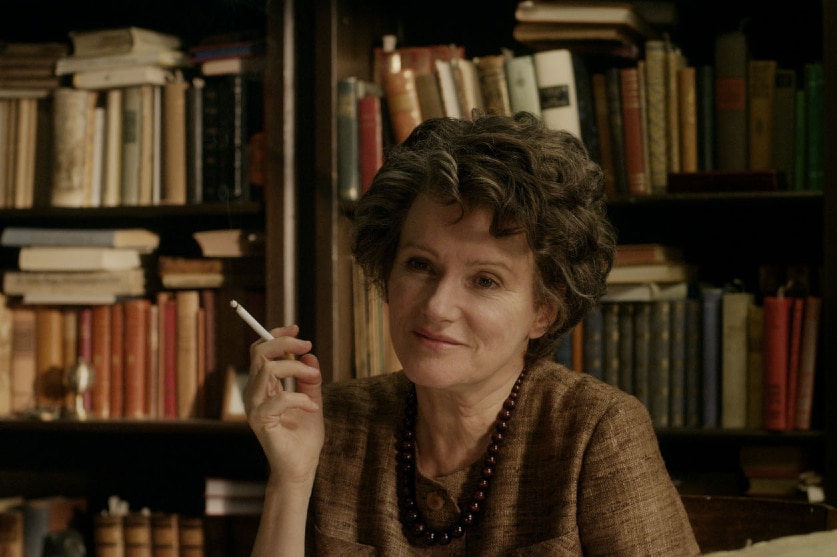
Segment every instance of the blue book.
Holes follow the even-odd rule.
[[[703,412],[702,427],[707,428],[715,428],[719,427],[720,379],[720,320],[721,302],[723,289],[719,287],[705,287],[702,292],[702,365],[703,377],[702,392]]]

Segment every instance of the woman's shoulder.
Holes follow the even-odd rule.
[[[339,416],[344,419],[353,415],[362,416],[390,414],[396,411],[400,411],[401,405],[406,398],[407,391],[410,383],[401,372],[396,372],[369,377],[333,382],[324,386],[323,391],[324,411],[326,418]]]

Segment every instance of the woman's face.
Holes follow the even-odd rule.
[[[471,387],[475,384],[500,385],[520,372],[529,339],[542,336],[555,312],[545,308],[536,308],[533,295],[533,255],[523,235],[495,238],[488,232],[492,214],[483,209],[471,211],[458,221],[459,207],[441,205],[424,196],[419,196],[409,211],[403,225],[394,265],[388,281],[390,327],[394,347],[408,377],[417,384],[437,388]]]

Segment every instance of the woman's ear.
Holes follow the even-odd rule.
[[[542,337],[558,317],[559,304],[556,302],[541,304],[537,310],[537,313],[530,329],[529,336],[530,340]]]

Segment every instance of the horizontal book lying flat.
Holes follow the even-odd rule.
[[[19,249],[18,266],[21,271],[76,271],[99,270],[114,270],[138,268],[142,265],[139,250],[127,248],[118,248],[83,246],[26,246]]]
[[[6,227],[0,236],[0,245],[10,247],[37,246],[93,246],[137,249],[144,254],[156,250],[159,245],[159,235],[149,230],[136,228],[132,229],[105,229],[14,227]]]
[[[31,294],[108,294],[126,296],[135,296],[145,294],[145,272],[143,268],[111,271],[57,271],[53,272],[17,271],[8,271],[3,274],[3,292],[7,295],[15,296]]]
[[[613,267],[607,279],[607,284],[641,283],[645,282],[664,283],[687,282],[693,280],[695,275],[696,267],[683,263],[661,263],[657,264],[633,265],[617,266]]]
[[[55,62],[54,75],[67,75],[80,71],[97,70],[149,64],[170,68],[185,66],[189,64],[188,56],[183,51],[175,50],[150,50],[119,54],[98,56],[68,56],[60,58]]]
[[[617,245],[613,263],[614,266],[656,263],[677,262],[683,262],[683,250],[677,247],[653,243],[647,244],[621,244]]]
[[[670,284],[658,284],[654,282],[641,283],[608,284],[607,289],[607,293],[602,297],[600,301],[605,302],[637,302],[665,300],[687,299],[689,292],[689,282],[677,282]]]

